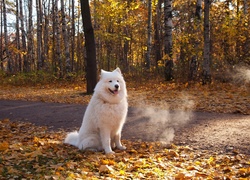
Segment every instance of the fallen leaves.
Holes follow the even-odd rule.
[[[163,109],[176,109],[191,108],[194,110],[225,113],[233,113],[250,114],[250,88],[248,85],[236,86],[236,85],[227,83],[213,84],[209,86],[203,86],[198,83],[196,84],[167,83],[160,79],[147,80],[147,82],[138,82],[133,80],[127,79],[128,97],[129,105],[139,107],[145,106],[145,104],[152,106],[156,106]],[[87,104],[92,96],[82,93],[86,91],[86,84],[77,82],[72,84],[68,83],[56,85],[57,84],[33,86],[22,86],[18,87],[9,85],[0,85],[0,99],[23,100],[48,102],[69,103]],[[192,107],[186,103],[188,102],[193,102]]]
[[[250,179],[250,160],[248,155],[241,154],[236,151],[226,154],[210,154],[205,151],[195,150],[188,146],[177,146],[173,144],[168,146],[164,146],[156,142],[134,142],[123,140],[123,144],[127,147],[127,151],[115,150],[116,154],[106,155],[102,152],[81,151],[74,147],[62,143],[67,132],[61,131],[54,132],[44,127],[35,126],[29,123],[19,122],[12,122],[6,119],[0,121],[0,179]]]

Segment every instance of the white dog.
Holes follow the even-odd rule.
[[[126,117],[128,108],[126,84],[119,68],[118,68],[113,71],[109,72],[102,70],[101,71],[100,79],[95,88],[94,93],[86,110],[79,132],[72,132],[67,135],[65,142],[66,143],[73,145],[79,148],[79,149],[88,150],[100,151],[104,149],[105,153],[115,153],[111,149],[116,147],[122,150],[126,149],[126,147],[122,146],[120,139],[121,139],[121,133]]]

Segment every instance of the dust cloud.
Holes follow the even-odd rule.
[[[236,83],[244,85],[250,83],[250,68],[248,68],[244,66],[240,67],[237,67],[235,68],[236,72],[234,76],[233,74],[234,80]]]
[[[141,117],[142,116],[148,120],[148,127],[150,127],[147,131],[147,136],[151,136],[146,138],[155,141],[159,141],[163,143],[164,144],[169,144],[174,139],[175,133],[176,130],[188,124],[191,120],[193,116],[192,110],[194,106],[194,102],[193,100],[189,100],[188,96],[183,95],[180,102],[179,101],[179,106],[178,110],[170,110],[171,107],[166,103],[161,102],[161,106],[150,106],[145,108],[145,103],[141,113]],[[166,107],[163,110],[162,107]]]

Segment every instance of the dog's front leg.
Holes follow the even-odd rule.
[[[121,150],[125,150],[127,148],[121,144],[121,133],[117,133],[115,136],[115,143],[117,148]]]
[[[100,130],[100,134],[102,145],[102,146],[106,154],[110,153],[114,153],[114,151],[112,151],[111,147],[111,143],[110,132],[111,134],[110,130],[106,129],[107,128],[103,128]]]

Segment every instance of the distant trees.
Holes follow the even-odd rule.
[[[182,82],[201,80],[205,83],[209,83],[214,74],[225,71],[228,67],[232,68],[238,64],[250,65],[250,30],[249,26],[250,20],[249,0],[239,1],[234,0],[226,1],[217,1],[185,0],[132,1],[116,0],[90,0],[90,7],[95,35],[96,55],[95,54],[97,68],[112,69],[119,65],[127,73],[138,76],[144,72],[153,72],[162,76],[167,80],[175,79]],[[25,1],[19,0],[2,0],[0,4],[0,32],[0,67],[2,71],[10,73],[28,72],[43,72],[51,74],[59,78],[63,78],[85,74],[89,68],[87,49],[88,44],[86,36],[90,32],[83,28],[80,6],[80,1],[46,0]]]

